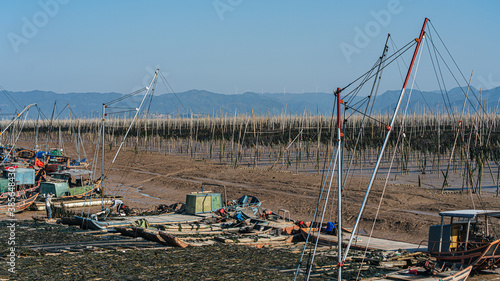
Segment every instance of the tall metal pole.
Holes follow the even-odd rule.
[[[375,180],[376,175],[384,153],[385,147],[386,147],[398,112],[403,99],[407,84],[411,75],[412,69],[422,41],[424,37],[425,33],[425,29],[428,19],[429,18],[425,18],[420,34],[419,38],[416,39],[417,43],[406,77],[396,106],[394,114],[391,120],[389,125],[386,127],[387,131],[385,139],[377,160],[376,164],[369,182],[366,193],[359,211],[352,233],[348,244],[346,248],[343,260],[347,259],[347,255],[354,238],[356,235],[357,229],[367,201],[370,191]]]
[[[102,110],[101,131],[101,135],[102,135],[101,139],[102,151],[102,159],[101,176],[101,180],[99,184],[100,185],[101,193],[101,208],[104,209],[104,183],[105,163],[105,143],[104,145],[105,137],[105,119],[106,115],[105,110],[106,106],[103,102]]]
[[[4,136],[3,135],[7,130],[8,129],[14,124],[16,120],[20,118],[25,112],[29,110],[30,107],[38,105],[35,103],[27,106],[11,120],[7,126],[0,132],[0,136]]]
[[[375,102],[375,97],[373,96],[377,94],[379,88],[382,70],[382,66],[384,61],[384,58],[388,49],[388,42],[390,38],[390,34],[388,34],[382,55],[379,59],[379,63],[378,68],[376,74],[374,78],[374,82],[363,114],[365,116],[370,115],[373,109],[373,106]],[[360,124],[360,129],[356,139],[354,148],[348,163],[346,174],[346,177],[344,177],[344,184],[348,177],[352,163],[356,153],[357,145],[361,137],[364,130],[364,124],[366,119],[364,116]],[[368,114],[368,109],[371,106],[370,110]],[[373,97],[373,102],[372,100]]]
[[[133,118],[131,123],[128,128],[116,152],[114,157],[111,162],[105,174],[104,175],[104,171],[102,180],[104,180],[108,175],[118,156],[118,155],[122,148],[128,135],[138,116],[146,98],[152,89],[152,86],[154,82],[157,78],[159,74],[159,69],[157,69],[149,86],[150,87],[146,87],[146,92],[138,108],[136,108],[136,112]],[[103,155],[104,153],[104,147],[103,149]],[[104,109],[103,107],[103,111],[104,113]],[[104,164],[104,159],[103,162]]]
[[[337,224],[338,242],[338,262],[337,266],[338,272],[338,280],[341,281],[342,279],[342,268],[343,264],[342,259],[342,230],[341,232],[342,226],[342,153],[340,149],[342,144],[341,121],[341,107],[340,109],[341,101],[340,97],[341,89],[337,87],[337,91],[335,92],[337,100],[337,126],[338,146],[339,150],[338,157],[338,192],[337,190],[338,198],[338,220]]]

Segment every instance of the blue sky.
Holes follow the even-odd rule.
[[[474,69],[473,86],[486,89],[500,86],[500,74],[497,66],[500,61],[500,20],[498,16],[500,1],[422,1],[394,0],[372,1],[215,0],[203,1],[186,0],[170,1],[123,1],[41,0],[37,1],[0,1],[0,48],[1,52],[0,85],[10,91],[51,90],[59,93],[96,91],[128,93],[146,84],[152,71],[159,66],[175,91],[180,92],[192,89],[202,89],[227,94],[240,94],[246,91],[263,92],[330,92],[337,87],[343,87],[369,69],[380,55],[388,32],[399,48],[417,36],[425,17],[430,19],[467,78]],[[434,90],[438,88],[432,67],[424,52],[417,80],[421,90]],[[402,83],[396,66],[384,72],[382,90],[399,89]],[[348,55],[342,46],[356,47],[356,52]],[[365,41],[359,41],[359,29],[364,35]],[[457,86],[451,80],[448,88]]]

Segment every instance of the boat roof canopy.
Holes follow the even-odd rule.
[[[439,214],[440,216],[453,217],[474,218],[479,215],[483,215],[500,218],[500,210],[454,210],[456,211],[452,211],[440,212]]]
[[[93,171],[81,169],[67,169],[69,170],[64,170],[60,172],[56,173],[53,174],[56,175],[67,175],[75,177],[76,176],[80,176],[91,175]]]

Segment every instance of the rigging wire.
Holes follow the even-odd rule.
[[[455,66],[459,72],[462,77],[462,78],[467,84],[467,80],[466,78],[453,57],[451,54],[451,53],[444,42],[439,34],[433,25],[431,21],[429,21],[430,23],[430,25],[438,37],[440,41],[444,47],[446,51],[452,60]],[[476,94],[472,88],[471,87],[471,91],[476,100],[479,104],[482,111],[485,112],[485,110],[483,106],[481,104]],[[453,74],[453,76],[454,78],[458,85],[459,85],[458,81],[457,80]],[[462,87],[459,86],[463,93],[463,91],[464,91]],[[448,65],[447,66],[449,69]]]
[[[412,40],[403,47],[394,53],[383,61],[384,65],[381,69],[384,69],[403,54],[407,51],[417,43],[415,40]],[[342,91],[350,86],[362,78],[368,73],[373,71],[373,69],[370,69],[370,70],[366,72],[358,78],[340,90],[342,90]],[[362,85],[358,85],[357,87],[352,90],[346,95],[343,97],[345,98],[349,96],[357,90],[357,88],[362,87]],[[366,79],[366,81],[367,81],[373,77],[373,75]],[[386,62],[389,61],[388,63]]]
[[[11,94],[7,91],[0,85],[0,91],[4,94],[14,107],[16,110],[16,112],[22,108],[24,108],[16,101],[17,100],[13,98]]]
[[[383,60],[383,58],[379,58],[369,71],[365,72],[365,74],[354,81],[360,80],[362,77],[363,79],[359,85],[346,95],[345,94],[344,99],[351,101],[358,95],[359,91],[363,86],[367,82],[371,80],[371,78],[375,77],[389,65],[411,48],[417,42],[413,40],[406,44],[403,48],[399,49],[390,56]],[[348,107],[351,109],[361,114],[361,111],[352,107]],[[342,90],[348,87],[355,82],[351,82],[348,86],[344,87]],[[373,72],[377,68],[379,69],[374,75]],[[378,122],[383,124],[383,121],[375,120]],[[378,83],[377,88],[378,90],[379,85]],[[354,103],[359,104],[360,102]],[[354,113],[350,115],[351,117]],[[381,67],[377,66],[381,65]]]
[[[151,92],[150,90],[148,106],[146,112],[144,114],[145,119],[149,114],[150,108],[153,100],[154,94],[156,87],[156,86],[158,79],[155,79],[152,88]]]
[[[432,54],[430,49],[430,45],[434,46],[433,47],[434,53],[436,55],[436,49],[432,39],[431,33],[429,30],[428,34],[429,40],[432,44],[427,44],[427,48],[429,53],[429,55],[434,71],[439,88],[443,99],[444,105],[448,115],[453,114],[453,112],[451,108],[451,100],[450,102],[448,91],[446,90],[446,86],[441,70],[439,63],[439,61],[436,56],[436,63],[439,69],[441,80],[439,79],[438,72],[436,68]],[[442,83],[446,94],[447,100],[445,99],[445,95],[443,94],[443,90],[441,86],[441,82]]]
[[[168,92],[169,88],[170,90],[177,99],[180,104],[186,113],[187,114],[189,114],[189,112],[185,107],[181,100],[180,100],[178,96],[171,86],[168,81],[165,77],[162,72],[159,72],[160,76],[159,74],[161,80],[164,84]],[[175,100],[174,100],[171,95],[172,101],[173,101],[175,106],[177,107],[176,103],[175,105]],[[178,110],[179,112],[179,109]]]
[[[48,131],[47,137],[45,150],[48,150],[49,141],[52,139],[51,136],[52,128],[54,117],[55,112],[56,108],[56,102],[58,101],[54,101],[54,108],[53,106],[52,114],[50,120]]]
[[[455,81],[458,87],[462,92],[465,96],[465,92],[464,90],[460,85],[460,83],[448,64],[444,59],[442,55],[436,47],[436,52],[439,56]],[[483,109],[482,106],[477,96],[471,87],[471,92],[480,106],[483,111],[484,111],[484,107]],[[478,111],[470,99],[466,100],[468,101],[474,112],[476,112]],[[462,73],[460,70],[459,68],[459,72]]]
[[[345,103],[346,103],[350,104],[357,96],[366,82],[367,82],[373,77],[372,74],[378,67],[381,64],[382,58],[380,58],[376,60],[376,61],[369,71],[363,76],[363,78],[360,83],[360,87],[358,87],[353,91],[354,92],[344,96]]]
[[[14,132],[12,132],[13,134],[13,142],[11,146],[11,148],[8,152],[7,155],[11,155],[14,150],[16,147],[17,141],[18,141],[27,119],[29,111],[29,107],[24,113],[24,119],[18,132],[17,137],[14,137]],[[8,157],[4,157],[2,163],[6,163],[6,162],[8,159]]]
[[[377,75],[378,71],[376,74],[372,74],[373,70],[380,64],[374,64],[374,66],[368,71],[342,89],[343,90],[355,83],[359,80],[361,80],[361,84],[359,85],[346,95],[345,94],[344,99],[349,99],[350,95],[355,96],[358,94],[361,87],[375,75]],[[381,62],[385,65],[379,69],[383,69],[412,47],[417,41],[412,40],[403,47],[393,54]],[[318,212],[328,177],[330,171],[333,177],[332,162],[334,158],[331,158],[329,168],[327,172],[327,177],[324,178],[324,182],[322,187],[320,191],[320,195],[318,198],[318,202],[313,218],[312,225],[315,222]],[[307,246],[307,241],[309,241],[311,230],[310,228],[304,247],[295,276],[294,281],[297,277]],[[338,151],[341,147],[338,147],[335,153],[339,153]],[[327,201],[323,204],[327,205]],[[332,119],[333,117],[333,111],[332,112]],[[331,156],[333,157],[333,151]],[[326,205],[324,209],[326,210]],[[326,196],[328,196],[329,192],[328,193]],[[390,61],[387,63],[385,62]],[[351,100],[354,98],[352,97]]]
[[[105,103],[107,107],[108,105],[114,104],[129,98],[133,96],[142,93],[145,89],[146,91],[147,87],[143,87],[143,88],[137,90],[133,92],[110,101]]]
[[[392,127],[396,120],[396,115],[401,105],[408,80],[410,77],[411,69],[412,71],[414,61],[417,55],[420,54],[418,61],[419,61],[422,53],[419,47],[425,38],[424,33],[425,35],[424,29],[427,21],[426,17],[424,24],[420,33],[420,39],[417,39],[418,43],[413,54],[412,61],[403,85],[403,87],[399,96],[395,110],[391,120],[389,129],[386,134],[384,141],[378,156],[376,164],[371,177],[361,206],[357,216],[355,224],[353,229],[353,233],[356,233],[361,217],[366,206],[366,203],[368,199],[368,196],[372,187],[380,164],[384,153],[384,150],[388,142],[391,132],[390,127]],[[354,235],[352,235],[349,239],[348,245],[347,245],[344,256],[342,259],[344,262],[346,259],[353,241]]]
[[[432,109],[429,105],[426,99],[417,83],[415,82],[417,84],[415,84],[423,100],[425,105],[429,111],[430,112],[432,113]],[[402,71],[399,64],[399,61],[396,61],[399,73],[401,80],[402,84],[404,81],[403,73]],[[408,65],[404,59],[405,58],[401,58],[402,63],[404,64],[407,69],[408,67]],[[394,42],[391,37],[391,43],[394,48],[397,49],[395,42]]]
[[[330,170],[333,174],[332,168],[333,164],[333,159],[337,158],[332,151],[332,157],[331,157],[328,165],[328,169],[326,169],[327,158],[326,156],[323,163],[322,176],[321,182],[323,182],[318,195],[318,199],[311,223],[310,228],[306,237],[306,241],[304,245],[298,265],[295,273],[294,280],[296,280],[300,271],[300,267],[302,264],[308,244],[310,240],[312,227],[314,226],[318,213],[324,192]],[[333,122],[335,109],[336,107],[336,103],[333,103],[332,113],[331,115],[330,122]],[[310,262],[311,256],[309,254],[307,264],[311,263]]]
[[[361,263],[363,263],[367,253],[374,230],[378,217],[385,193],[392,168],[396,154],[399,143],[404,133],[404,126],[413,90],[415,83],[416,74],[417,74],[420,62],[421,56],[424,51],[420,51],[418,60],[416,65],[415,74],[413,77],[412,84],[404,111],[398,136],[391,159],[384,185],[379,202],[375,216],[370,233],[368,237],[367,245],[365,249]],[[361,264],[358,271],[357,279],[358,281],[361,270]],[[423,37],[422,44],[426,43],[425,42],[425,37]],[[347,251],[344,256],[347,257]]]
[[[386,55],[388,48],[388,42],[390,38],[390,34],[388,34],[384,48],[383,52],[379,60],[380,62],[372,87],[370,94],[367,98],[366,106],[364,112],[359,112],[363,116],[361,122],[358,134],[356,138],[355,144],[350,157],[346,172],[345,173],[343,185],[341,190],[343,190],[348,179],[350,171],[357,149],[360,140],[362,135],[365,123],[366,118],[372,118],[368,115],[371,115],[376,96],[377,96],[382,74],[383,59]],[[345,104],[344,116],[345,115],[348,108]],[[368,109],[370,105],[370,101],[372,106],[368,114]],[[344,124],[343,129],[344,127],[344,131],[346,127]],[[343,120],[347,120],[345,116]],[[371,99],[373,95],[373,102]],[[351,114],[349,117],[353,115]],[[353,110],[357,111],[356,109]]]

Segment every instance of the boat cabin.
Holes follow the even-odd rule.
[[[447,252],[466,251],[470,249],[478,247],[494,240],[492,228],[492,219],[500,219],[500,211],[490,210],[457,210],[455,211],[440,212],[441,220],[441,224],[431,226],[429,230],[428,252]],[[448,223],[444,220],[449,219]]]
[[[30,168],[7,168],[3,170],[3,175],[0,179],[0,198],[4,198],[13,192],[15,197],[19,197],[25,195],[29,195],[37,189],[35,178],[35,170]]]
[[[93,189],[95,185],[91,182],[91,178],[92,172],[88,170],[83,170],[72,169],[52,174],[50,181],[42,182],[40,186],[40,194],[52,194],[57,198],[64,197],[79,196],[87,193]]]
[[[68,169],[70,170],[66,170],[59,172],[51,174],[51,178],[63,180],[64,180],[68,181],[69,187],[73,187],[89,185],[92,174],[92,172],[88,170],[78,169]]]

